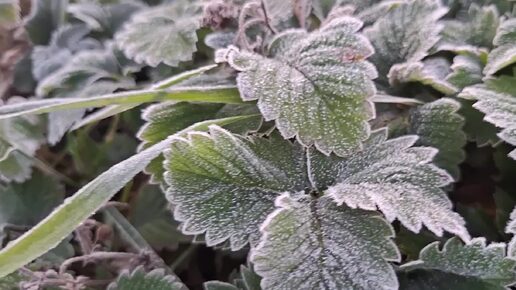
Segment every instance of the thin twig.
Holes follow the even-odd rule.
[[[80,256],[74,257],[68,259],[63,262],[59,269],[59,273],[60,275],[64,274],[69,267],[74,263],[84,261],[86,262],[103,260],[120,259],[129,259],[138,257],[138,254],[122,252],[94,252],[87,255]]]

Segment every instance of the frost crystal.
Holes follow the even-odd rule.
[[[364,150],[356,153],[351,157],[338,160],[331,156],[327,157],[317,153],[309,154],[311,178],[319,188],[332,181],[326,192],[331,197],[339,204],[344,203],[353,208],[360,208],[368,210],[380,209],[389,221],[397,219],[407,228],[414,232],[419,232],[424,225],[438,236],[442,236],[444,231],[452,232],[468,242],[469,236],[464,225],[464,220],[456,213],[452,211],[452,204],[444,191],[440,188],[451,183],[454,179],[443,170],[438,168],[430,163],[437,152],[435,148],[425,147],[411,147],[417,140],[417,136],[405,136],[390,140],[386,140],[386,130],[381,130],[374,133],[364,144]]]
[[[261,242],[251,253],[251,259],[254,263],[256,272],[263,277],[261,284],[263,289],[358,289],[398,289],[398,283],[394,271],[387,261],[400,261],[400,255],[395,245],[389,238],[395,234],[391,226],[374,213],[336,205],[328,196],[312,200],[309,196],[295,198],[286,193],[277,198],[276,204],[279,208],[270,215],[261,227],[263,235]]]
[[[242,98],[247,101],[258,100],[258,105],[266,120],[276,120],[276,124],[285,139],[295,137],[306,146],[314,144],[322,152],[328,154],[332,151],[341,156],[349,154],[361,146],[361,142],[369,136],[369,126],[367,121],[374,116],[374,107],[367,99],[375,94],[375,88],[371,79],[376,77],[376,72],[373,66],[364,59],[372,54],[373,50],[366,38],[356,32],[363,25],[359,20],[348,17],[341,17],[332,20],[317,31],[310,33],[298,30],[287,31],[279,35],[272,41],[271,52],[275,58],[267,58],[257,54],[239,50],[233,47],[217,51],[217,60],[227,62],[235,69],[240,72],[237,81]]]

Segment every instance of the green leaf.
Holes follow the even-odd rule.
[[[26,278],[19,274],[21,273],[15,272],[5,277],[1,278],[0,279],[0,289],[7,290],[19,290],[20,288],[19,284]]]
[[[418,82],[430,86],[436,90],[446,95],[450,95],[455,93],[459,90],[455,86],[445,80],[445,78],[450,72],[450,63],[445,58],[439,57],[427,59],[421,62],[410,62],[401,64],[397,64],[391,67],[388,75],[390,86],[395,86],[401,83]]]
[[[514,86],[516,77],[504,76],[497,78],[489,78],[482,84],[472,86],[465,88],[459,97],[478,101],[472,106],[486,115],[484,120],[504,129],[497,135],[503,140],[512,145],[516,145],[516,90]],[[516,149],[508,153],[511,158],[516,159]]]
[[[467,86],[482,82],[483,75],[482,71],[484,66],[481,57],[475,54],[467,53],[463,53],[465,54],[454,56],[453,63],[450,68],[451,68],[452,72],[446,76],[445,81],[451,84],[457,88],[462,89]]]
[[[507,224],[505,230],[506,233],[515,235],[516,233],[516,207],[511,213]],[[514,235],[508,245],[507,252],[507,256],[512,257],[512,258],[516,257],[516,238]]]
[[[476,238],[472,239],[470,244],[464,245],[457,238],[452,238],[445,243],[442,250],[439,249],[439,242],[431,243],[421,251],[419,260],[410,262],[401,266],[401,269],[405,271],[416,271],[416,273],[407,279],[399,279],[402,284],[401,289],[474,289],[497,290],[509,289],[508,286],[516,283],[516,275],[514,271],[516,261],[505,257],[505,243],[492,243],[487,246],[485,238]],[[441,288],[435,288],[436,284],[441,286]],[[471,288],[466,288],[465,285],[473,287]],[[444,280],[448,283],[443,285]]]
[[[66,8],[68,4],[68,0],[46,0],[44,1],[32,1],[33,5],[32,4],[31,14],[29,15],[25,25],[27,32],[32,43],[38,45],[46,45],[50,41],[52,32],[64,23]]]
[[[0,253],[0,278],[5,276],[47,252],[56,246],[71,233],[79,225],[109,200],[130,180],[147,166],[151,160],[160,155],[162,151],[169,147],[174,138],[192,130],[206,130],[210,124],[224,125],[230,123],[244,120],[250,116],[239,116],[202,122],[195,124],[159,143],[115,165],[83,187],[69,198],[40,223],[16,240],[7,245]]]
[[[251,259],[258,274],[263,277],[261,286],[266,289],[397,289],[398,283],[393,269],[387,261],[399,261],[401,256],[391,238],[395,235],[391,226],[379,216],[374,213],[336,205],[332,199],[325,196],[314,199],[307,195],[295,197],[285,193],[276,199],[275,203],[278,209],[271,213],[261,227],[262,237],[259,245],[251,250]]]
[[[379,73],[379,81],[385,81],[391,67],[396,64],[407,62],[414,62],[419,61],[424,58],[439,39],[439,34],[443,25],[438,23],[438,19],[442,17],[448,10],[437,0],[415,0],[413,1],[407,1],[393,8],[381,18],[371,27],[365,29],[365,34],[371,42],[375,50],[375,54],[370,57],[370,61],[375,65]]]
[[[68,6],[68,12],[76,18],[87,24],[90,29],[97,31],[102,31],[111,36],[137,11],[145,7],[145,6],[137,2],[127,2],[108,4],[103,4],[92,2],[82,2],[78,3],[73,3]]]
[[[226,282],[216,281],[209,281],[204,283],[204,289],[207,290],[239,290],[239,288],[232,284]]]
[[[14,181],[19,183],[29,179],[32,173],[32,168],[33,162],[31,158],[18,151],[12,151],[4,160],[0,161],[0,180],[8,182]]]
[[[126,271],[122,272],[115,282],[111,283],[106,290],[187,290],[186,286],[174,275],[167,275],[164,269],[156,269],[146,273],[143,269],[143,267],[139,267],[132,272]]]
[[[0,186],[0,219],[0,242],[4,238],[6,231],[5,227],[11,225],[22,226],[22,227],[35,225],[46,216],[57,206],[61,203],[64,197],[64,191],[62,187],[51,178],[40,173],[35,173],[32,178],[20,184],[10,184]]]
[[[140,104],[150,102],[155,102],[168,100],[196,102],[231,103],[237,104],[242,102],[236,88],[232,86],[215,86],[213,87],[176,87],[168,89],[159,89],[136,90],[103,95],[79,98],[56,98],[31,101],[20,104],[6,105],[0,107],[0,120],[26,115],[47,113],[52,112],[75,109],[102,107],[115,104]]]
[[[234,135],[219,127],[210,127],[210,135],[195,132],[188,134],[188,138],[174,141],[171,148],[164,153],[166,159],[165,166],[166,170],[165,177],[168,187],[166,193],[167,198],[174,206],[174,218],[182,223],[182,233],[195,235],[206,232],[206,245],[211,246],[219,244],[229,239],[231,250],[241,249],[250,241],[254,246],[259,238],[259,225],[274,208],[273,200],[283,192],[293,190],[298,191],[304,188],[306,171],[301,146],[293,145],[277,136],[268,139],[252,137],[245,138]]]
[[[247,101],[256,100],[265,120],[276,120],[276,125],[285,139],[295,137],[305,146],[314,144],[321,151],[327,154],[334,152],[339,155],[347,155],[360,148],[362,142],[369,134],[368,120],[374,116],[374,108],[368,98],[374,95],[375,88],[371,79],[377,76],[374,67],[364,59],[374,52],[366,38],[356,32],[363,25],[359,20],[348,17],[335,18],[318,30],[310,33],[298,30],[291,30],[278,35],[271,45],[271,49],[274,53],[274,58],[266,58],[257,54],[239,50],[233,47],[217,51],[218,61],[225,61],[240,72],[237,79],[239,89],[243,100]]]
[[[174,221],[171,213],[167,206],[167,202],[163,194],[159,188],[155,186],[144,186],[139,192],[135,199],[131,202],[132,206],[128,218],[131,223],[151,246],[155,249],[160,250],[165,248],[172,249],[177,248],[178,244],[182,242],[189,242],[191,239],[183,235],[179,229],[179,224]]]
[[[327,157],[320,154],[309,154],[310,162],[313,166],[311,179],[316,183],[321,183],[319,187],[330,184],[325,193],[331,197],[339,204],[345,204],[350,207],[382,211],[388,221],[399,220],[408,230],[418,233],[424,225],[437,236],[442,236],[444,231],[454,233],[466,241],[470,239],[466,229],[464,220],[452,210],[452,204],[444,191],[440,188],[450,184],[454,180],[448,173],[430,163],[437,153],[436,149],[429,147],[411,147],[419,139],[413,135],[404,136],[394,139],[387,140],[387,133],[384,129],[375,132],[365,144],[364,149],[347,158],[338,159],[333,156]]]
[[[501,69],[510,65],[516,62],[516,18],[511,18],[501,23],[501,24],[498,28],[496,35],[493,41],[495,48],[489,53],[487,63],[485,67],[483,72],[487,75],[491,75],[495,73]]]
[[[463,149],[466,143],[466,136],[462,129],[465,121],[463,117],[457,113],[460,108],[460,103],[454,100],[446,98],[443,98],[438,100],[424,105],[412,110],[410,117],[410,125],[409,132],[419,136],[418,145],[434,147],[439,150],[434,159],[434,163],[438,166],[446,170],[457,180],[461,174],[458,165],[465,160],[466,155]]]
[[[195,3],[187,0],[179,0],[172,3],[144,10],[135,14],[129,22],[125,24],[124,28],[115,35],[115,39],[117,43],[127,56],[140,63],[145,63],[154,67],[163,62],[170,66],[176,66],[182,61],[187,61],[191,59],[193,54],[196,50],[197,37],[196,32],[200,25],[200,17],[201,7]]]
[[[256,274],[253,269],[252,264],[248,267],[241,265],[240,267],[240,271],[235,279],[230,283],[223,282],[219,281],[209,281],[204,283],[204,289],[208,290],[212,289],[214,290],[218,289],[223,290],[262,290],[260,285],[261,277]]]
[[[17,23],[20,21],[20,9],[19,5],[18,0],[0,0],[0,27],[8,27]]]
[[[463,15],[457,19],[443,21],[444,27],[441,33],[442,38],[437,45],[437,50],[447,50],[457,52],[477,52],[481,49],[490,49],[498,27],[500,22],[500,17],[498,11],[495,6],[480,6],[473,3],[469,8],[467,15]]]

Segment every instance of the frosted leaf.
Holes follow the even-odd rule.
[[[516,233],[516,208],[511,212],[510,217],[505,230],[506,233],[515,235]],[[516,237],[513,236],[511,240],[508,245],[507,254],[508,256],[513,258],[516,257]]]
[[[258,100],[258,106],[266,121],[276,120],[276,124],[284,138],[296,137],[302,144],[308,146],[314,144],[321,151],[327,154],[334,152],[339,155],[346,155],[361,147],[362,140],[366,139],[369,134],[368,120],[374,116],[374,109],[368,98],[374,95],[375,87],[371,79],[377,76],[373,66],[364,59],[372,54],[373,50],[366,38],[356,32],[362,25],[359,20],[348,17],[341,17],[332,20],[320,29],[306,34],[297,30],[288,31],[280,35],[282,39],[274,45],[274,58],[267,58],[257,54],[239,50],[233,47],[217,51],[217,61],[227,61],[239,73],[237,80],[242,99],[246,101]],[[289,44],[285,39],[292,40]]]
[[[116,32],[122,25],[126,21],[137,11],[145,7],[145,6],[137,2],[115,3],[111,4],[105,3],[102,4],[93,2],[81,2],[79,3],[73,3],[68,6],[68,12],[76,18],[80,20],[93,30],[102,31],[110,35]]]
[[[107,290],[187,290],[186,286],[175,276],[172,274],[166,274],[164,269],[156,269],[146,273],[143,268],[140,266],[130,273],[129,271],[123,271],[114,283],[113,281],[107,288]]]
[[[301,1],[295,1],[273,0],[263,0],[262,4],[266,12],[266,15],[269,25],[275,29],[280,31],[284,29],[292,26],[292,20],[294,16],[294,12],[295,2],[303,2]]]
[[[418,138],[414,135],[405,136],[388,140],[386,129],[377,131],[365,142],[364,149],[347,158],[337,159],[333,156],[327,157],[312,151],[309,157],[311,180],[319,189],[329,186],[325,193],[331,197],[339,204],[345,204],[352,208],[358,208],[382,211],[388,221],[398,220],[408,229],[416,233],[420,231],[423,225],[438,236],[442,236],[444,231],[452,232],[465,240],[469,240],[464,220],[452,210],[452,204],[444,191],[440,188],[450,184],[454,180],[449,174],[430,163],[437,153],[436,149],[428,147],[412,147]]]
[[[487,79],[484,83],[465,88],[459,96],[466,99],[477,100],[473,107],[486,115],[484,120],[504,129],[498,135],[501,139],[510,144],[516,145],[516,90],[514,87],[515,77],[505,76]],[[510,158],[516,159],[516,149],[509,153]]]
[[[443,27],[438,21],[448,10],[437,0],[415,0],[413,1],[407,1],[393,8],[375,23],[372,27],[365,29],[365,34],[371,42],[375,50],[375,54],[370,59],[372,63],[376,65],[379,73],[379,80],[384,82],[390,69],[393,65],[405,62],[413,62],[418,61],[427,56],[429,50],[439,39],[439,33]]]
[[[286,193],[278,197],[275,202],[278,209],[269,215],[261,227],[262,237],[259,245],[251,250],[250,259],[254,264],[256,272],[262,277],[261,288],[270,290],[285,289],[398,289],[398,283],[393,269],[387,261],[400,261],[400,255],[395,245],[390,238],[394,236],[394,231],[388,223],[375,213],[336,205],[331,198],[325,196],[315,199],[307,195],[299,198],[295,198]]]
[[[46,45],[50,41],[52,32],[61,25],[62,25],[65,19],[66,9],[68,2],[67,0],[47,0],[45,1],[34,1],[31,10],[30,14],[25,21],[25,28],[32,43],[36,45]]]
[[[19,183],[25,181],[31,177],[32,171],[33,160],[30,158],[17,151],[12,151],[4,160],[0,161],[0,180],[8,182],[14,181]]]
[[[172,102],[165,102],[148,106],[142,113],[142,119],[146,122],[140,129],[136,136],[142,141],[138,149],[140,151],[164,140],[169,136],[185,128],[198,122],[216,118],[222,118],[240,115],[257,114],[256,110],[254,105],[232,105],[210,104],[190,103],[182,102],[178,103]],[[151,175],[150,183],[157,183],[164,184],[163,175],[165,171],[163,167],[164,156],[160,156],[153,160],[145,170],[146,173]],[[241,121],[234,125],[228,125],[224,127],[233,132],[246,133],[246,128],[249,130],[257,129],[261,122],[261,118],[257,116],[246,121]]]
[[[493,41],[495,48],[489,53],[487,63],[485,67],[483,72],[487,75],[491,75],[495,73],[501,69],[510,65],[516,62],[516,18],[511,18],[501,23],[501,24],[498,28],[496,35]]]
[[[461,18],[454,20],[447,20],[443,21],[444,27],[441,33],[442,38],[436,46],[438,50],[445,50],[457,52],[478,52],[481,48],[486,49],[490,49],[500,21],[500,16],[495,6],[491,6],[481,7],[473,3],[469,8],[467,15]]]
[[[446,95],[450,95],[455,93],[459,90],[455,86],[445,80],[445,78],[450,72],[450,63],[444,58],[438,57],[428,59],[421,62],[412,62],[394,65],[391,68],[388,75],[389,82],[391,86],[395,86],[401,83],[415,82],[419,82],[425,85],[428,85],[440,92]]]
[[[460,103],[454,100],[447,98],[443,98],[432,102],[428,103],[413,110],[410,115],[410,125],[409,132],[419,136],[418,145],[434,147],[439,150],[434,159],[434,163],[441,168],[445,169],[457,180],[460,175],[460,170],[458,166],[465,158],[465,153],[463,149],[466,143],[466,136],[462,129],[465,121],[463,117],[456,112],[460,109]]]
[[[445,81],[451,84],[459,89],[463,89],[464,87],[478,83],[482,81],[483,76],[482,71],[484,66],[480,57],[477,55],[469,53],[463,53],[465,54],[458,55],[454,57],[451,67],[452,72],[446,76]]]
[[[240,290],[239,288],[234,285],[230,283],[218,281],[209,281],[204,283],[204,289],[207,290]]]
[[[164,153],[166,159],[165,166],[166,170],[165,179],[168,185],[166,197],[174,206],[174,218],[183,223],[182,228],[183,233],[193,235],[205,233],[207,246],[217,245],[229,239],[231,249],[236,250],[245,246],[249,240],[254,245],[259,237],[258,226],[274,208],[273,201],[277,196],[286,191],[300,191],[305,187],[306,175],[305,161],[301,146],[292,144],[277,136],[268,139],[251,137],[245,138],[234,135],[219,127],[211,126],[209,135],[197,132],[190,133],[187,139],[179,139],[172,144],[171,148]]]
[[[410,262],[401,266],[401,270],[410,272],[415,272],[411,279],[407,279],[408,284],[418,284],[419,276],[423,276],[423,280],[436,280],[440,278],[450,279],[451,284],[458,284],[459,288],[443,288],[445,289],[473,289],[500,290],[509,289],[509,285],[516,283],[516,275],[514,271],[516,261],[505,257],[505,243],[492,243],[487,246],[485,238],[476,238],[472,239],[470,244],[464,245],[458,238],[452,238],[445,242],[442,250],[439,249],[439,242],[435,242],[427,246],[421,250],[419,260]],[[421,288],[407,287],[403,287],[404,282],[401,278],[402,284],[401,289],[442,289],[442,288],[422,287],[424,284],[419,283]],[[476,286],[473,288],[465,288],[463,284]]]
[[[164,63],[170,66],[176,66],[182,61],[187,61],[191,59],[193,54],[196,50],[197,37],[196,32],[200,25],[200,20],[201,6],[186,0],[179,0],[170,4],[166,4],[144,10],[135,14],[129,22],[127,22],[121,30],[115,34],[115,41],[128,57],[140,63],[145,63],[154,67],[160,63]]]
[[[230,280],[232,280],[232,283],[223,282],[219,281],[209,281],[204,284],[204,289],[207,290],[262,290],[260,285],[261,277],[257,275],[254,271],[252,266],[246,267],[248,266],[240,265],[240,272],[230,276]]]

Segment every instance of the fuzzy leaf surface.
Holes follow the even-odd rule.
[[[487,75],[491,75],[495,73],[501,69],[510,65],[516,62],[516,18],[511,18],[503,22],[502,22],[498,29],[495,37],[493,41],[495,48],[489,53],[487,63],[484,69],[484,73]]]
[[[436,0],[416,0],[412,1],[406,1],[390,10],[373,25],[365,30],[365,34],[371,42],[375,50],[375,54],[370,58],[371,62],[375,65],[379,73],[379,81],[385,81],[391,67],[396,64],[407,62],[413,62],[418,61],[427,56],[430,48],[439,40],[438,36],[443,26],[437,22],[448,10]]]
[[[210,135],[196,132],[188,134],[188,138],[173,142],[172,147],[164,153],[166,160],[165,166],[166,170],[165,179],[168,185],[166,194],[168,199],[174,206],[174,216],[176,220],[183,222],[182,233],[195,235],[206,232],[206,242],[208,246],[217,245],[229,239],[231,249],[237,250],[243,247],[250,241],[255,244],[259,237],[259,225],[274,208],[274,199],[282,193],[291,190],[298,191],[304,189],[306,170],[301,146],[293,145],[276,135],[269,140],[262,138],[244,138],[230,133],[219,127],[210,127]]]
[[[466,143],[466,136],[462,129],[464,125],[464,118],[457,113],[460,108],[460,103],[454,100],[446,98],[443,98],[436,101],[423,105],[412,111],[410,118],[410,125],[409,132],[419,136],[418,145],[434,147],[439,150],[434,159],[434,163],[441,168],[446,169],[456,180],[460,174],[460,170],[458,166],[464,160],[466,156],[463,148]]]
[[[258,106],[266,121],[275,120],[277,126],[284,138],[296,137],[302,144],[308,146],[314,144],[319,150],[328,154],[334,152],[339,155],[346,155],[361,147],[361,142],[369,136],[368,120],[374,116],[374,107],[367,99],[375,94],[375,88],[371,79],[376,77],[376,72],[373,66],[364,59],[371,55],[373,50],[366,38],[357,33],[362,24],[358,19],[347,17],[341,17],[332,20],[318,30],[310,33],[300,30],[289,30],[281,34],[273,41],[271,49],[275,57],[269,58],[232,47],[217,52],[218,60],[227,62],[235,69],[240,72],[237,81],[241,96],[244,101],[258,100]]]
[[[402,265],[401,269],[405,271],[417,271],[415,275],[402,282],[402,289],[451,289],[449,288],[434,288],[436,284],[443,286],[437,279],[445,279],[451,283],[447,285],[456,285],[460,287],[452,289],[477,289],[504,290],[516,282],[516,274],[514,273],[515,261],[505,257],[505,244],[501,243],[492,243],[487,246],[485,238],[476,238],[472,239],[470,244],[466,245],[456,238],[447,240],[441,251],[439,248],[439,242],[434,242],[421,250],[419,260]],[[472,288],[465,288],[465,286],[475,286]],[[414,288],[416,284],[421,288]],[[403,285],[404,282],[408,284],[407,286]],[[428,283],[433,280],[432,284]],[[424,281],[417,281],[420,279]]]
[[[109,285],[107,289],[110,290],[178,290],[187,290],[186,286],[174,275],[167,275],[163,269],[156,269],[146,273],[141,266],[139,267],[132,272],[125,271],[121,273],[117,280]]]
[[[505,76],[487,79],[484,83],[465,88],[459,96],[466,99],[477,100],[473,107],[486,115],[484,120],[498,127],[503,128],[498,135],[501,139],[510,144],[516,145],[516,90],[514,87],[516,77]],[[516,149],[508,153],[511,158],[516,159]]]
[[[438,236],[442,236],[444,231],[454,233],[466,241],[469,239],[464,220],[452,210],[452,204],[445,193],[441,188],[451,183],[453,179],[448,173],[432,164],[432,160],[437,153],[436,149],[429,147],[412,147],[418,139],[416,135],[410,135],[388,140],[386,130],[380,130],[375,132],[365,144],[364,149],[347,158],[338,159],[332,156],[328,157],[318,154],[310,154],[311,174],[311,180],[316,183],[318,187],[329,185],[325,192],[339,204],[345,204],[350,207],[382,211],[388,221],[398,220],[408,229],[414,232],[419,232],[423,225]]]
[[[394,243],[390,239],[394,234],[392,227],[379,216],[371,212],[336,205],[332,199],[324,196],[314,200],[307,196],[296,198],[286,193],[276,199],[277,208],[261,226],[262,238],[260,244],[251,251],[251,260],[254,264],[256,272],[262,277],[261,286],[265,289],[398,289],[398,283],[394,271],[387,261],[399,261],[400,255]]]
[[[196,50],[197,37],[196,32],[200,24],[199,16],[202,9],[199,5],[187,0],[181,0],[160,6],[144,10],[135,14],[129,22],[125,24],[124,28],[115,35],[116,42],[128,57],[140,63],[145,63],[151,66],[156,66],[160,63],[164,63],[170,66],[176,66],[182,61],[187,61],[191,59],[193,54]]]

